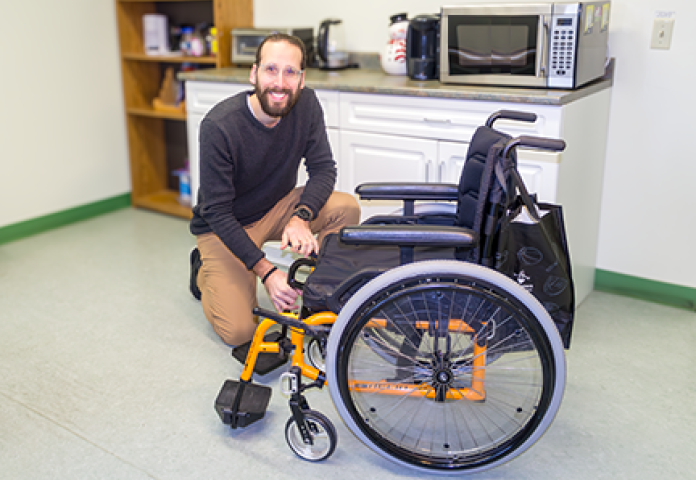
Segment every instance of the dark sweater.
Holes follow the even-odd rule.
[[[200,183],[197,204],[194,208],[189,230],[195,235],[214,232],[230,250],[250,269],[264,256],[242,228],[260,219],[281,199],[295,188],[300,161],[304,158],[309,178],[299,202],[310,208],[315,215],[323,206],[333,190],[336,178],[336,167],[326,134],[323,111],[313,90],[304,87],[297,103],[288,115],[272,128],[267,128],[254,117],[247,104],[247,98],[253,91],[243,92],[220,102],[206,116],[200,124]]]

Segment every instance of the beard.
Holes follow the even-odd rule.
[[[271,117],[280,118],[287,116],[298,101],[302,90],[299,87],[295,90],[290,89],[270,88],[263,90],[259,87],[257,82],[255,85],[255,92],[263,112]],[[287,95],[284,106],[274,105],[269,92],[282,93]]]

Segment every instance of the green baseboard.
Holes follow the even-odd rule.
[[[696,311],[696,288],[682,286],[645,279],[603,270],[597,269],[595,275],[595,290],[622,295],[662,304]]]
[[[103,200],[62,211],[3,227],[0,227],[0,244],[3,244],[73,223],[91,218],[123,208],[131,206],[131,197],[130,192]]]

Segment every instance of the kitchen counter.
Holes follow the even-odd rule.
[[[613,82],[613,72],[614,60],[609,63],[605,76],[577,90],[540,89],[481,86],[467,86],[443,84],[438,81],[414,81],[405,76],[390,76],[380,70],[366,69],[350,69],[332,72],[314,69],[306,69],[305,84],[309,87],[315,89],[352,92],[442,98],[550,105],[564,105],[610,87]],[[178,73],[178,79],[188,81],[239,83],[245,84],[249,82],[249,68],[237,68],[209,69]]]

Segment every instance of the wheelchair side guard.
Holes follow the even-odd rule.
[[[327,306],[334,312],[338,313],[347,300],[345,297],[347,294],[351,294],[356,291],[375,277],[386,270],[381,269],[377,270],[373,269],[363,269],[350,276],[340,283],[334,292],[326,301]]]

